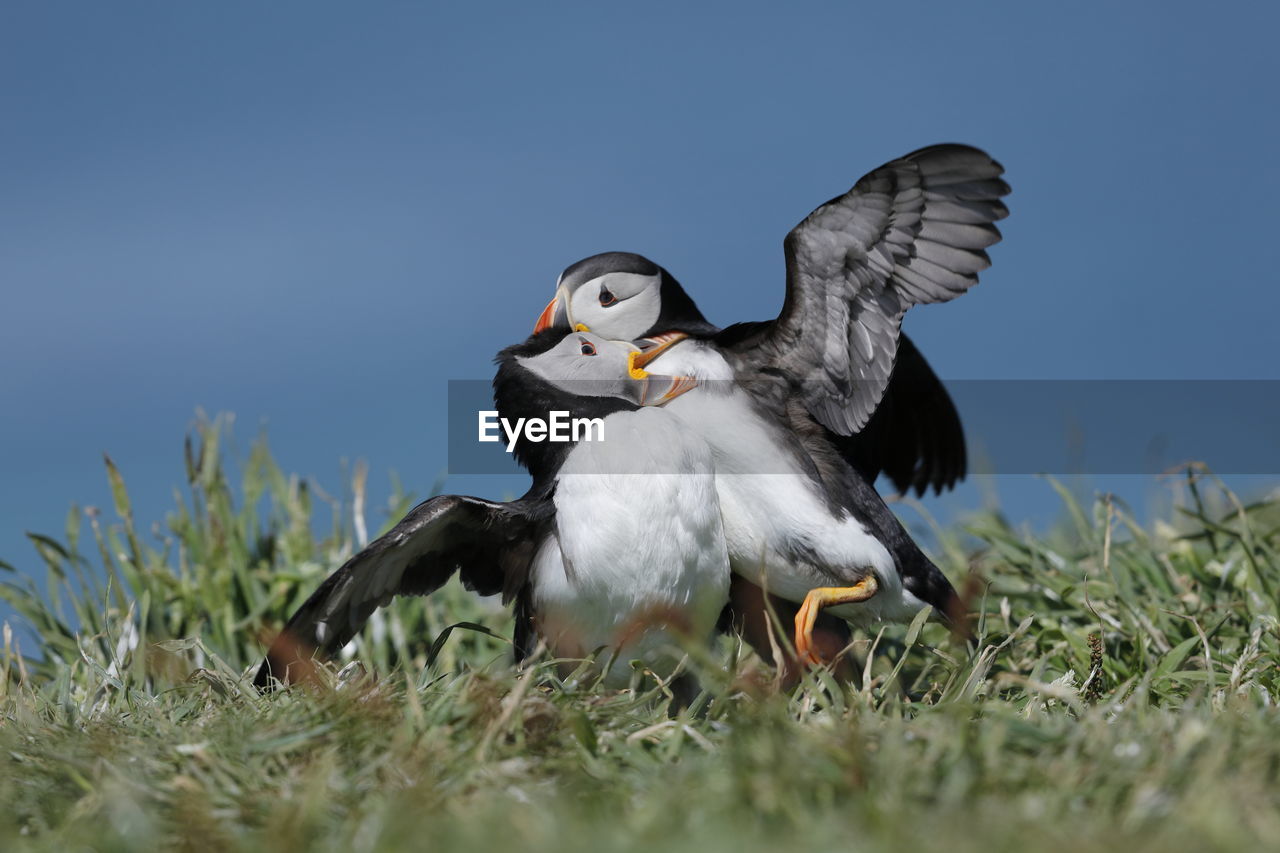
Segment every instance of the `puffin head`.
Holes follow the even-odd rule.
[[[660,406],[698,385],[697,381],[689,377],[652,375],[643,368],[654,358],[686,336],[679,332],[629,342],[611,341],[597,334],[550,329],[535,333],[524,342],[504,349],[497,357],[498,369],[493,382],[495,406],[500,416],[512,423],[519,419],[549,419],[552,412],[566,412],[569,418],[603,418],[618,412],[633,411],[643,406]],[[549,445],[521,442],[513,449],[518,461],[529,467],[555,448]]]
[[[577,331],[585,330],[613,340],[632,340],[668,332],[696,333],[713,329],[678,282],[668,271],[641,255],[623,252],[607,252],[589,257],[570,265],[559,277],[555,296],[543,311],[536,324],[535,332],[556,328]]]

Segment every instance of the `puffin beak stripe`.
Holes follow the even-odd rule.
[[[648,375],[645,380],[645,384],[641,397],[641,404],[648,406],[662,406],[684,393],[698,386],[699,381],[693,377],[683,376],[668,377],[652,375]],[[654,396],[650,397],[655,391],[659,392]]]
[[[638,340],[633,343],[638,347],[639,351],[631,354],[629,365],[632,370],[632,376],[636,378],[635,370],[643,373],[643,369],[646,365],[675,344],[687,338],[686,333],[676,332],[669,332]]]
[[[567,295],[565,290],[563,286],[557,288],[555,295],[539,316],[534,328],[535,334],[556,326],[571,326],[571,319],[568,314],[567,303]]]
[[[551,327],[558,301],[558,296],[551,300],[538,317],[534,329],[534,334],[539,333]]]

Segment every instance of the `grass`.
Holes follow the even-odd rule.
[[[1045,535],[1016,529],[996,513],[977,516],[962,529],[938,531],[937,559],[953,579],[964,580],[982,617],[976,650],[957,647],[936,624],[897,627],[858,641],[865,676],[850,686],[817,671],[790,694],[773,690],[769,671],[727,639],[719,657],[696,661],[708,690],[701,713],[668,718],[663,691],[637,679],[635,690],[615,692],[555,676],[546,663],[517,672],[502,639],[460,628],[431,650],[449,624],[477,621],[509,637],[506,615],[451,585],[430,599],[397,602],[360,641],[355,655],[377,679],[348,666],[316,685],[262,698],[247,684],[267,634],[362,537],[363,475],[357,469],[348,500],[333,500],[274,466],[264,442],[254,445],[233,485],[219,422],[200,424],[186,452],[188,489],[164,525],[138,531],[122,476],[108,463],[116,520],[73,509],[63,538],[31,537],[48,576],[43,588],[14,575],[2,592],[41,640],[25,653],[6,627],[0,667],[0,848],[128,850],[151,848],[392,850],[405,848],[557,850],[643,849],[1078,850],[1259,849],[1280,836],[1280,737],[1277,600],[1280,500],[1244,506],[1208,473],[1192,468],[1179,483],[1179,515],[1147,531],[1108,497],[1082,507],[1063,489],[1065,524]],[[333,506],[330,533],[313,534],[313,509]],[[408,507],[407,495],[388,501],[386,522]]]

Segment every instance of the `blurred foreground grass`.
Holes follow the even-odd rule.
[[[217,422],[200,424],[186,454],[189,489],[165,524],[138,530],[121,475],[110,465],[115,521],[73,509],[63,538],[31,537],[48,575],[44,589],[14,573],[2,593],[40,637],[40,648],[23,650],[6,625],[0,682],[0,849],[521,849],[569,851],[620,848],[722,850],[809,849],[924,850],[1267,849],[1280,837],[1280,737],[1277,600],[1280,500],[1245,506],[1203,471],[1182,478],[1179,516],[1146,531],[1107,498],[1082,508],[1063,490],[1065,523],[1048,535],[1019,531],[995,513],[939,534],[938,561],[983,613],[977,650],[959,648],[936,625],[897,627],[859,641],[866,672],[858,685],[837,685],[820,671],[789,695],[771,690],[769,671],[726,638],[720,656],[697,663],[708,692],[701,715],[668,718],[660,689],[613,692],[556,677],[547,665],[515,671],[505,642],[477,632],[454,630],[427,667],[431,644],[452,623],[475,620],[509,636],[505,613],[451,585],[429,599],[400,601],[376,621],[354,651],[377,680],[346,670],[323,685],[260,698],[247,683],[269,633],[363,538],[363,473],[357,470],[347,500],[332,499],[276,468],[263,442],[255,445],[233,486],[220,448],[224,433]],[[333,506],[332,531],[317,540],[310,520],[317,501]],[[395,520],[410,501],[398,494],[381,521]]]

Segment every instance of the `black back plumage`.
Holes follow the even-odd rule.
[[[715,335],[720,330],[707,320],[687,292],[667,270],[661,268],[661,303],[659,315],[653,326],[645,335],[674,331],[683,332],[692,336],[703,338]]]

